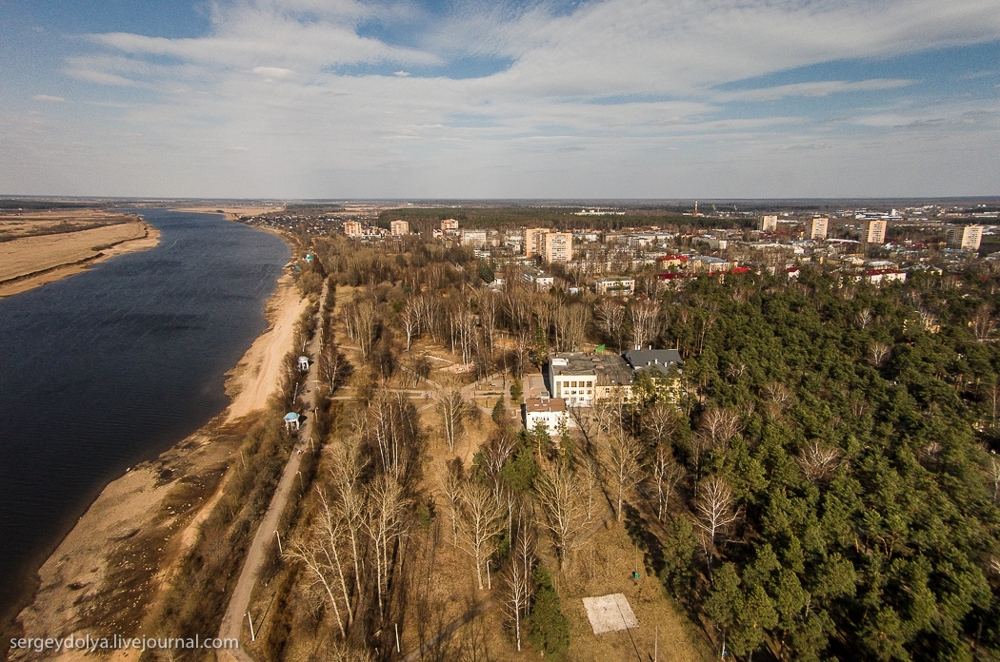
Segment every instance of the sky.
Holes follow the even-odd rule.
[[[388,198],[742,198],[983,196],[1000,194],[1000,2],[993,0],[254,0],[0,0],[0,195],[36,195],[309,199]]]

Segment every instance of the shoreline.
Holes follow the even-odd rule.
[[[197,539],[198,528],[217,497],[239,444],[274,390],[283,357],[290,347],[294,325],[307,301],[301,298],[290,274],[284,273],[278,279],[274,290],[265,303],[264,315],[268,325],[227,375],[225,389],[230,398],[229,406],[194,433],[150,461],[142,462],[107,484],[37,571],[38,586],[10,625],[10,637],[62,637],[89,632],[96,636],[140,636],[144,619],[153,611],[161,590],[175,563]],[[72,651],[48,651],[44,659],[74,660],[86,657]],[[10,659],[40,659],[38,654],[10,650]],[[115,660],[137,659],[133,652],[120,651],[110,657]],[[0,643],[2,653],[11,638]]]
[[[100,263],[121,255],[153,248],[159,244],[161,234],[159,230],[143,221],[145,231],[143,236],[118,242],[107,247],[93,255],[76,261],[47,268],[0,282],[0,299],[16,295],[71,276],[86,270],[92,265]]]

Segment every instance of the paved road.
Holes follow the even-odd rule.
[[[242,644],[251,640],[250,629],[247,614],[252,592],[269,547],[277,544],[276,532],[279,520],[286,507],[296,481],[303,454],[310,451],[310,445],[307,441],[314,433],[314,416],[309,414],[299,432],[299,440],[289,458],[268,508],[260,524],[249,549],[241,572],[222,621],[219,634],[219,638],[237,638]],[[308,411],[313,410],[318,392],[318,362],[313,360],[307,378],[309,394]],[[218,659],[242,662],[253,662],[253,658],[242,649],[224,652]],[[306,351],[309,356],[316,357],[321,345],[322,326],[317,318],[317,332]],[[322,311],[327,292],[325,284],[318,311]],[[254,628],[259,627],[255,620]]]

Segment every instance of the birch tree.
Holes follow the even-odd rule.
[[[734,506],[734,500],[731,489],[726,481],[718,476],[711,476],[704,479],[699,483],[692,506],[696,517],[696,524],[703,530],[705,550],[709,558],[709,566],[710,572],[715,553],[716,540],[724,532],[727,527],[736,521],[738,514]]]
[[[657,520],[662,522],[663,514],[667,511],[670,499],[676,487],[684,477],[686,472],[683,467],[674,460],[673,455],[669,448],[663,444],[658,444],[652,459],[652,474],[657,500]]]
[[[615,427],[604,439],[601,450],[601,460],[608,483],[609,489],[615,500],[617,521],[621,522],[623,518],[623,503],[638,483],[641,477],[640,460],[642,456],[642,447],[639,440],[619,427]]]
[[[441,422],[445,438],[450,452],[454,453],[457,440],[463,433],[466,404],[459,389],[452,389],[440,395],[436,406]]]
[[[404,511],[407,504],[400,485],[391,475],[381,474],[367,487],[365,529],[373,546],[374,563],[376,567],[376,581],[378,602],[380,613],[384,613],[384,596],[388,587],[394,549],[402,528]]]
[[[503,531],[504,525],[503,510],[489,487],[477,482],[469,482],[465,482],[460,492],[461,512],[460,527],[464,549],[472,556],[475,564],[477,581],[480,590],[484,590],[483,569],[486,561],[495,551],[496,538]]]
[[[513,620],[517,650],[521,652],[521,622],[529,610],[533,591],[532,576],[535,563],[535,534],[527,518],[519,517],[516,531],[512,539],[511,553],[504,576],[504,606],[508,616]]]
[[[582,536],[591,522],[592,509],[588,507],[588,499],[579,476],[569,468],[560,463],[555,469],[542,473],[535,482],[542,511],[541,523],[551,532],[559,561],[560,567],[565,567],[570,553],[582,543]]]

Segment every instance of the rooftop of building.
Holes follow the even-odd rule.
[[[540,412],[566,412],[565,400],[560,398],[527,398],[525,401],[525,409],[527,413]]]
[[[631,350],[625,353],[625,359],[635,371],[646,370],[656,370],[664,374],[669,374],[670,370],[675,367],[679,369],[683,362],[677,349],[648,349],[646,350]]]
[[[590,354],[581,352],[559,353],[551,355],[550,360],[552,376],[573,375],[596,375],[598,385],[617,384],[629,384],[633,381],[634,375],[633,371],[623,357],[613,353]]]

